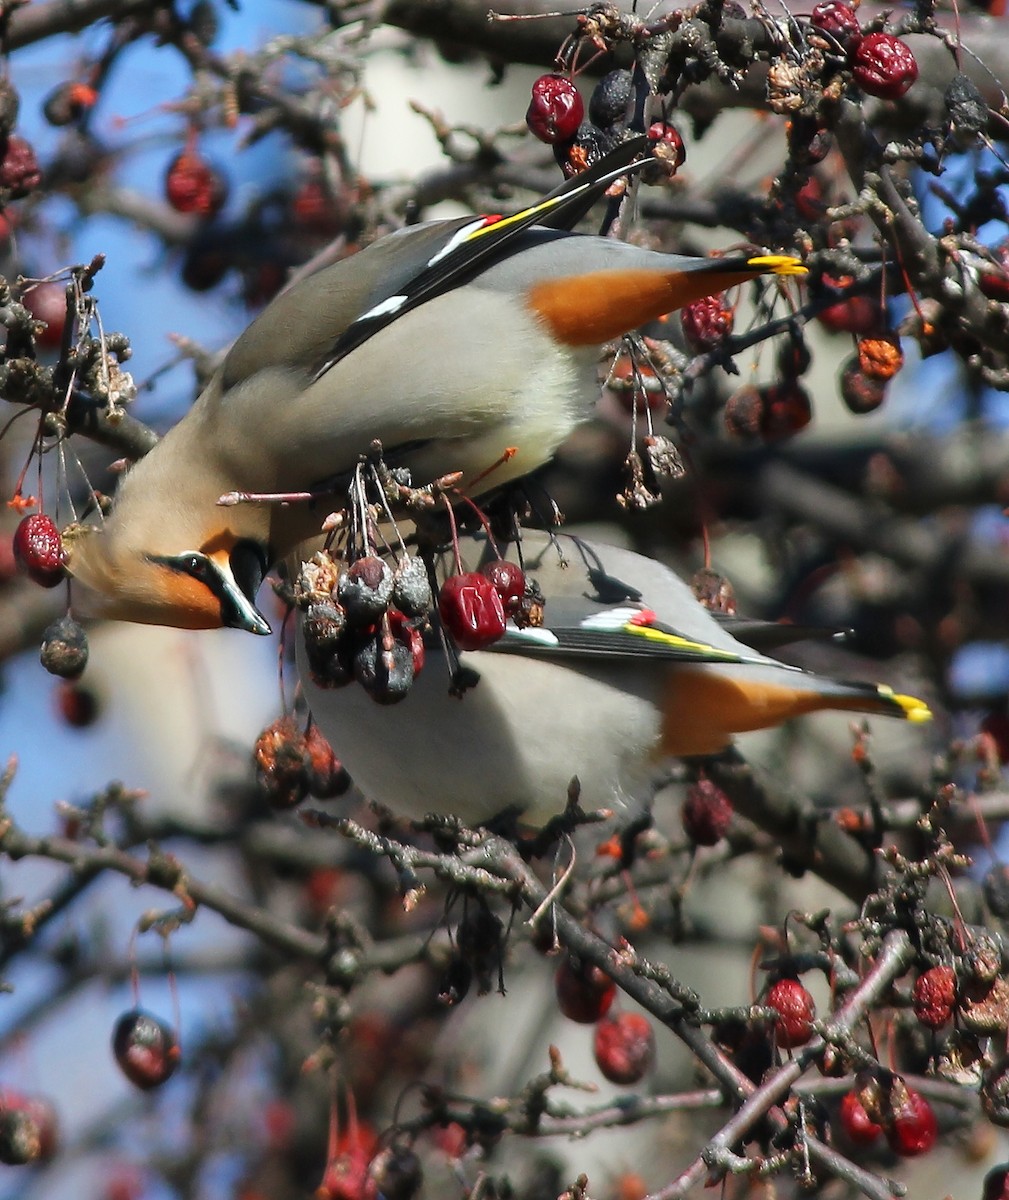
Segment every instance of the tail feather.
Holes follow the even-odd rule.
[[[857,689],[857,694],[845,696],[828,693],[824,694],[824,707],[878,714],[907,720],[916,724],[924,723],[932,719],[932,713],[925,702],[916,697],[895,692],[887,685],[847,683],[838,685],[846,689]]]
[[[666,674],[661,731],[661,749],[668,756],[685,757],[717,753],[729,745],[735,734],[773,727],[788,719],[820,711],[835,710],[886,715],[922,724],[932,716],[925,702],[881,685],[836,682],[810,675],[745,673],[740,667],[732,676],[723,668],[676,667]]]

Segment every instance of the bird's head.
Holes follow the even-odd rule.
[[[75,582],[83,587],[82,608],[93,615],[148,624],[157,624],[192,629],[231,627],[259,634],[270,634],[270,625],[256,607],[255,598],[269,564],[266,547],[255,539],[240,537],[226,527],[202,536],[176,537],[168,541],[163,530],[146,542],[114,512],[103,526],[75,529],[67,538],[68,569]]]

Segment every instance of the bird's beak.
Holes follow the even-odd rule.
[[[228,627],[235,628],[260,635],[269,635],[272,631],[271,626],[255,605],[255,599],[266,573],[265,557],[255,543],[238,541],[225,559],[214,556],[221,580],[221,607],[223,623]]]
[[[233,589],[228,587],[226,580],[222,601],[222,616],[225,626],[239,629],[259,635],[270,635],[273,629],[263,615],[236,585]]]

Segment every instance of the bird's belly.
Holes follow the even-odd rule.
[[[347,472],[377,439],[390,457],[411,467],[417,485],[457,470],[469,480],[490,468],[510,449],[517,451],[507,465],[495,469],[486,486],[491,487],[528,472],[547,461],[574,427],[590,415],[598,394],[595,349],[562,347],[548,337],[531,314],[496,313],[504,298],[490,292],[477,320],[468,309],[464,290],[435,299],[409,315],[409,321],[394,322],[308,387],[296,390],[292,382],[258,390],[273,397],[269,427],[277,430],[285,449],[276,486],[294,491]],[[508,337],[504,337],[498,323],[509,319]],[[232,411],[249,414],[231,398]]]
[[[572,777],[579,777],[583,808],[616,807],[648,797],[660,734],[658,712],[650,697],[627,691],[611,668],[575,673],[545,662],[499,654],[465,654],[464,663],[481,673],[480,684],[460,698],[450,697],[444,664],[440,657],[428,665],[405,700],[394,707],[377,706],[357,684],[338,690],[319,690],[303,669],[301,678],[315,719],[363,793],[403,815],[418,816],[428,812],[456,815],[475,824],[511,807],[521,809],[529,823],[538,825],[564,809]]]

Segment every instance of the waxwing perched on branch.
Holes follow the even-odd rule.
[[[398,704],[357,680],[347,683],[337,663],[338,686],[305,631],[310,622],[302,613],[298,635],[299,673],[314,719],[363,793],[404,815],[453,814],[475,825],[511,808],[535,826],[562,811],[572,777],[580,779],[582,807],[594,808],[647,799],[663,758],[713,755],[728,746],[734,734],[769,727],[809,712],[833,709],[926,721],[931,715],[925,703],[882,686],[836,681],[777,662],[740,641],[696,599],[690,587],[667,567],[641,554],[573,537],[524,530],[520,547],[528,593],[542,596],[541,624],[510,623],[485,649],[461,654],[455,668],[435,649]],[[463,539],[460,563],[448,552],[439,565],[439,579],[498,560],[486,537]],[[463,695],[451,694],[450,675],[461,670],[467,684]]]
[[[96,530],[79,533],[69,544],[69,570],[91,596],[77,596],[97,615],[193,628],[231,626],[263,634],[270,629],[254,602],[265,571],[318,528],[326,513],[339,507],[348,476],[374,441],[380,441],[389,465],[409,468],[415,486],[457,470],[463,488],[478,492],[527,474],[548,460],[576,425],[589,416],[598,393],[596,367],[600,345],[689,302],[765,274],[804,275],[796,258],[774,255],[701,258],[661,254],[609,238],[573,233],[569,229],[615,180],[634,168],[645,139],[633,139],[539,204],[508,218],[462,218],[406,228],[296,284],[276,298],[238,339],[192,409],[122,480],[111,512]],[[218,505],[221,495],[233,493],[328,493],[318,503]]]

